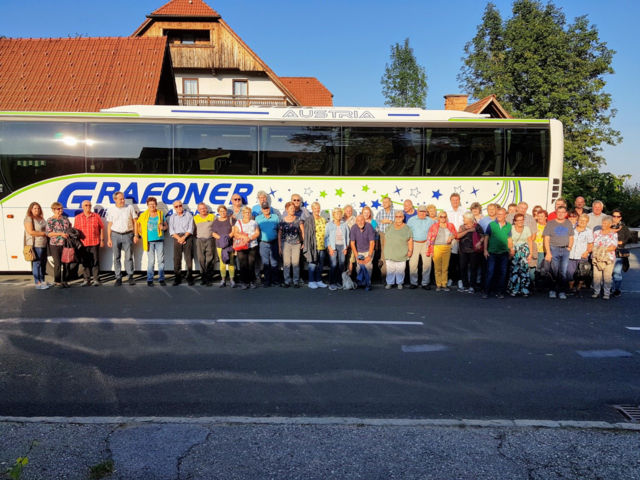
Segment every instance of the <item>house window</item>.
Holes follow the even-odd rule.
[[[246,80],[234,80],[233,83],[233,95],[238,96],[247,96],[248,94],[248,81]]]
[[[189,44],[195,44],[195,39],[194,34],[190,33],[186,33],[182,35],[181,43],[186,45]]]
[[[198,79],[190,79],[186,78],[184,79],[183,80],[183,93],[186,95],[198,95]]]

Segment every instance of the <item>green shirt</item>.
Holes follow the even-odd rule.
[[[386,259],[399,262],[408,260],[407,251],[408,253],[408,240],[413,237],[413,233],[410,227],[405,224],[402,228],[398,229],[392,223],[387,230],[385,236],[385,243],[384,252]]]
[[[512,236],[512,225],[506,221],[502,228],[496,219],[495,221],[489,223],[486,229],[485,234],[489,237],[487,251],[492,254],[500,254],[509,253],[508,239]]]

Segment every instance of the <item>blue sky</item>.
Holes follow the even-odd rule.
[[[409,37],[418,61],[426,68],[429,86],[427,109],[443,109],[444,94],[460,93],[456,76],[460,70],[464,44],[474,36],[486,5],[483,0],[463,0],[448,2],[428,0],[399,0],[392,2],[353,0],[319,0],[302,2],[291,0],[208,0],[208,2],[269,66],[280,76],[316,76],[334,95],[334,104],[338,106],[384,106],[380,80],[389,59],[390,45]],[[629,0],[598,1],[594,0],[555,0],[570,21],[576,16],[585,15],[598,27],[601,39],[617,52],[613,64],[616,74],[607,78],[606,91],[612,94],[617,113],[612,126],[621,131],[625,141],[616,147],[604,147],[607,164],[603,169],[618,174],[633,174],[633,183],[640,182],[640,114],[640,97],[637,85],[640,74],[640,56],[637,52],[638,42],[635,34],[640,13],[640,2]],[[114,0],[103,2],[71,0],[24,1],[3,3],[0,19],[0,34],[12,37],[63,37],[84,34],[91,36],[128,36],[144,21],[145,16],[162,5],[165,0]],[[504,17],[510,16],[512,1],[493,0]]]

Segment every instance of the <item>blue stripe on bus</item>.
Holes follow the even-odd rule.
[[[405,116],[418,117],[421,115],[419,114],[389,114],[387,115],[391,117],[396,116]]]
[[[263,114],[267,115],[271,112],[244,112],[222,111],[200,111],[180,110],[172,110],[171,113],[202,113],[225,114]]]

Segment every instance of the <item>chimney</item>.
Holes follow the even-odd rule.
[[[445,100],[445,110],[452,110],[463,111],[466,109],[468,100],[468,95],[458,94],[450,94],[444,96]]]

